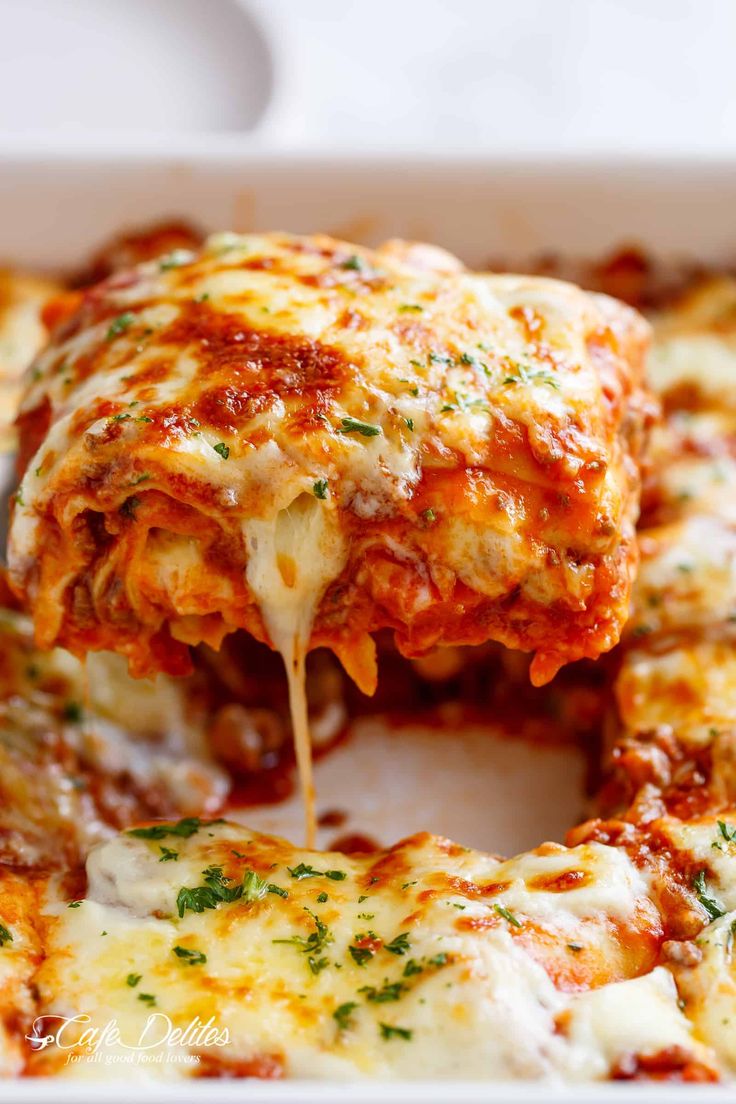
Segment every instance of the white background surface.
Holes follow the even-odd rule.
[[[101,148],[133,136],[140,145],[170,146],[183,136],[211,135],[227,145],[291,148],[505,152],[696,152],[706,154],[736,152],[736,3],[732,0],[0,0],[0,148],[64,145],[85,135]]]
[[[268,0],[262,5],[278,23],[292,58],[293,115],[282,123],[292,142],[349,143],[376,146],[473,149],[477,152],[501,150],[722,151],[736,149],[736,4],[731,0],[301,0]]]

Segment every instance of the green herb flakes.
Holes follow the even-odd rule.
[[[204,821],[197,817],[187,817],[173,823],[163,823],[141,828],[127,829],[126,834],[135,838],[154,840],[159,840],[169,836],[174,836],[187,839],[197,833],[201,828],[224,823],[222,818]]]
[[[710,894],[706,882],[706,870],[701,870],[693,879],[692,885],[698,900],[709,916],[711,920],[715,920],[724,915],[725,911]]]
[[[494,904],[494,908],[495,912],[513,926],[518,928],[522,927],[522,922],[509,910],[503,906],[498,904]]]
[[[339,1030],[343,1031],[348,1029],[352,1024],[352,1014],[358,1006],[357,1002],[350,1001],[342,1004],[335,1009],[332,1015],[338,1026]]]
[[[344,434],[357,433],[367,438],[380,435],[382,431],[380,427],[369,423],[363,422],[351,417],[343,417],[341,420],[341,426],[337,431]]]
[[[381,1038],[385,1040],[396,1038],[408,1041],[412,1039],[413,1031],[399,1026],[391,1025],[381,1022],[379,1026]]]
[[[179,945],[173,946],[173,952],[177,957],[183,961],[185,965],[194,966],[205,964],[208,961],[206,955],[200,951],[183,947]]]
[[[135,320],[135,315],[130,312],[124,312],[115,318],[109,327],[106,336],[106,340],[110,341],[126,331]]]

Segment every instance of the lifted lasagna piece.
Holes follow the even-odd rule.
[[[626,612],[635,560],[633,533],[639,479],[635,459],[647,410],[639,380],[649,330],[635,311],[551,279],[466,274],[444,252],[392,243],[375,253],[324,237],[215,236],[198,256],[181,250],[116,276],[86,294],[37,362],[19,420],[27,467],[16,497],[9,553],[12,584],[33,612],[39,645],[65,644],[76,655],[105,647],[127,656],[133,674],[189,671],[189,646],[203,641],[217,648],[226,634],[242,627],[281,652],[287,668],[297,748],[308,805],[311,789],[303,682],[304,653],[319,645],[331,647],[361,688],[372,693],[377,677],[372,631],[389,627],[404,655],[421,655],[436,645],[475,644],[492,639],[536,653],[531,677],[543,683],[567,660],[596,656],[616,643]]]
[[[544,682],[567,660],[599,654],[616,643],[625,614],[635,557],[632,532],[637,496],[636,453],[644,414],[640,378],[648,328],[633,310],[547,279],[454,272],[443,253],[396,246],[373,253],[329,238],[277,235],[214,236],[199,256],[180,251],[115,277],[88,293],[37,362],[20,418],[27,469],[17,495],[10,550],[14,586],[34,611],[38,639],[45,647],[60,641],[77,653],[106,647],[127,655],[134,673],[188,670],[188,645],[204,640],[217,647],[226,633],[242,627],[286,653],[319,645],[331,647],[366,691],[376,683],[372,631],[388,625],[405,655],[420,655],[436,645],[494,640],[536,652],[532,678]]]

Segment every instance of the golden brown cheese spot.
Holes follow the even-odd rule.
[[[590,881],[590,874],[582,870],[570,870],[557,874],[539,875],[530,882],[532,888],[547,892],[564,893],[574,889],[579,889]]]

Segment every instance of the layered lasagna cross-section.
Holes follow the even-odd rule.
[[[332,649],[363,689],[376,684],[373,631],[389,627],[404,654],[419,655],[437,645],[495,640],[536,653],[531,673],[541,683],[568,659],[596,656],[616,643],[625,616],[635,559],[633,536],[638,483],[635,458],[646,410],[640,380],[648,328],[635,312],[613,301],[548,279],[467,273],[441,252],[394,243],[374,253],[330,238],[277,235],[214,236],[198,256],[182,250],[113,277],[86,294],[36,363],[20,416],[26,471],[17,495],[10,547],[12,584],[33,610],[40,644],[62,643],[78,654],[103,647],[127,655],[133,673],[189,670],[188,646],[203,641],[215,646],[241,627],[290,656],[322,644]]]

